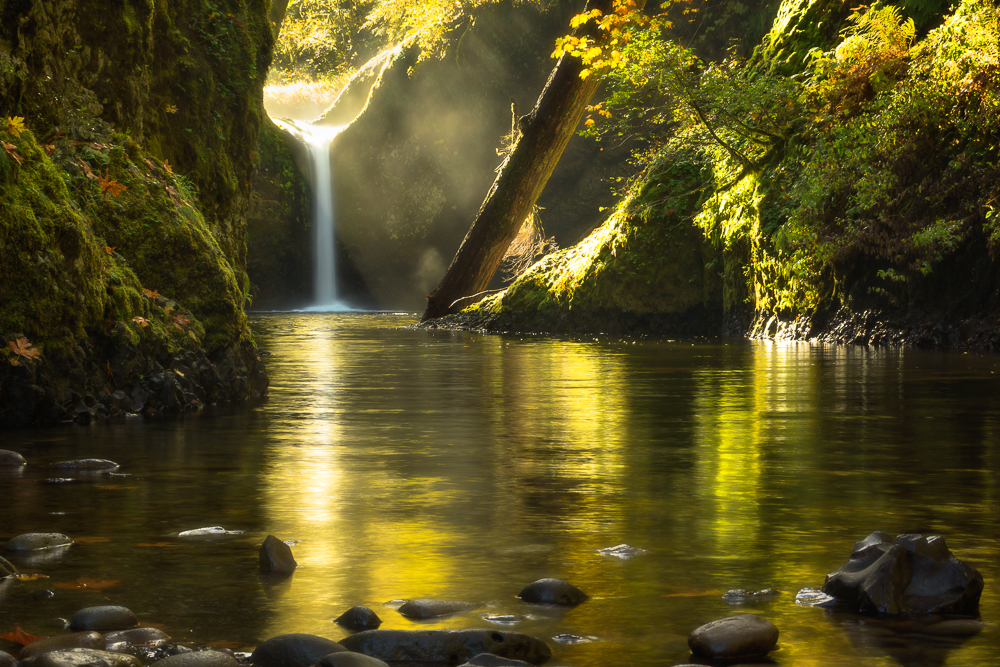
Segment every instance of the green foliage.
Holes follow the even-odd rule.
[[[288,6],[275,48],[274,66],[280,71],[294,74],[291,78],[325,79],[335,73],[347,71],[381,45],[381,41],[366,25],[368,14],[376,3],[372,1],[342,0],[293,0]]]

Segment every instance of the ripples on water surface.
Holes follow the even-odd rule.
[[[162,420],[0,433],[4,448],[20,450],[33,465],[19,475],[1,472],[0,540],[28,531],[62,531],[79,540],[62,559],[21,567],[51,578],[0,587],[0,633],[19,625],[36,634],[52,634],[52,620],[93,604],[124,604],[178,640],[246,648],[280,632],[307,632],[337,639],[346,634],[330,620],[357,603],[372,607],[388,628],[489,627],[485,614],[527,616],[510,628],[544,637],[554,649],[553,665],[670,665],[689,661],[685,637],[696,625],[744,610],[762,613],[782,630],[774,661],[782,665],[979,665],[1000,663],[1000,632],[990,630],[961,644],[931,642],[907,629],[793,605],[796,590],[815,585],[845,561],[855,541],[873,531],[943,533],[953,552],[978,567],[987,581],[980,608],[984,622],[1000,624],[997,457],[1000,452],[1000,358],[989,355],[739,342],[702,343],[505,337],[397,328],[415,321],[410,315],[258,314],[254,326],[268,357],[271,397],[259,408]],[[550,575],[576,583],[594,598],[569,611],[524,606],[514,597],[523,585]],[[384,603],[417,596],[482,601],[483,609],[436,622],[409,622]],[[257,547],[268,532],[292,541],[300,568],[290,579],[270,583],[256,574]],[[111,458],[125,475],[54,484],[45,465],[79,456]],[[728,588],[782,590],[777,598],[736,609],[721,598]],[[245,533],[219,539],[178,539],[170,534],[214,524]],[[595,553],[623,541],[651,552],[626,561]],[[564,633],[595,639],[588,643],[560,644],[551,639]],[[32,595],[48,587],[57,595],[41,602]]]

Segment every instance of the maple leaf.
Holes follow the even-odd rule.
[[[23,158],[15,152],[16,146],[12,144],[5,142],[0,141],[0,146],[2,146],[6,154],[10,155],[14,159],[21,165]]]
[[[110,192],[115,198],[124,191],[128,189],[126,186],[119,184],[116,180],[108,178],[108,171],[107,169],[103,175],[99,173],[98,184],[102,191],[102,197],[104,197]]]
[[[0,634],[0,639],[5,639],[23,646],[48,637],[38,636],[26,632],[16,625],[15,631],[7,633]]]
[[[192,321],[183,315],[178,315],[170,317],[173,319],[173,325],[178,329],[183,331],[183,326],[190,324]]]
[[[140,324],[142,328],[146,328],[149,325],[150,321],[149,319],[139,316],[134,316],[132,319],[133,322]]]
[[[172,168],[172,166],[170,165],[168,160],[164,160],[163,166],[166,170],[167,172],[172,174],[173,173]]]
[[[143,295],[149,298],[154,299],[158,298],[160,296],[157,290],[151,290],[144,288],[142,290]]]
[[[98,178],[93,172],[91,168],[88,163],[77,157],[77,162],[83,170],[87,178],[91,180],[97,180]]]
[[[42,579],[47,579],[50,577],[48,575],[38,574],[19,574],[10,575],[15,579],[23,581],[34,581]]]
[[[15,358],[11,361],[12,365],[16,365],[20,356],[30,360],[36,360],[42,353],[37,349],[24,337],[20,337],[14,341],[9,341],[8,346],[15,355]]]
[[[7,117],[7,132],[16,137],[23,131],[27,129],[24,125],[24,117]]]
[[[165,108],[165,111],[170,114],[176,114],[179,110],[177,106],[171,104],[167,104]]]
[[[45,144],[44,143],[43,148],[47,154],[47,155],[51,156],[55,153],[57,149],[55,145],[49,144]]]
[[[116,248],[116,247],[103,246],[104,251],[109,255],[113,255]]]
[[[103,150],[107,147],[105,144],[99,143],[92,143],[91,145],[90,143],[90,148],[95,149],[93,150],[99,151]]]

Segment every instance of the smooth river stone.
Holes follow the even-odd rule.
[[[168,634],[157,628],[149,627],[140,627],[124,630],[111,631],[103,633],[108,645],[121,644],[152,644],[169,641],[171,638]]]
[[[232,656],[224,652],[213,650],[206,650],[202,651],[194,651],[170,656],[153,663],[160,667],[239,667],[239,662]]]
[[[295,633],[290,633],[273,637],[260,644],[253,652],[251,656],[252,663],[256,667],[312,667],[321,659],[329,654],[348,650],[341,644],[329,639],[309,634]]]
[[[142,662],[134,656],[92,649],[78,648],[42,654],[20,661],[17,667],[143,667]]]
[[[70,627],[76,630],[91,630],[104,631],[123,630],[137,627],[139,623],[133,612],[125,607],[108,605],[84,608],[76,612],[70,620]]]
[[[376,658],[359,653],[344,651],[345,652],[334,653],[326,656],[317,663],[317,667],[389,667],[387,663]]]
[[[518,596],[525,602],[543,604],[552,604],[564,606],[575,606],[589,599],[588,595],[568,582],[553,578],[545,578],[536,581],[522,589]]]
[[[4,651],[0,651],[0,667],[12,667],[18,662],[13,656],[8,653]]]
[[[488,653],[527,661],[533,664],[540,664],[551,657],[551,651],[545,643],[534,637],[519,633],[490,630],[476,629],[472,630],[431,630],[417,631],[395,630],[368,630],[342,639],[340,643],[347,649],[387,661],[422,661],[455,662],[471,658],[481,653]]]
[[[22,455],[16,452],[10,450],[0,449],[0,467],[18,467],[26,465],[26,461]]]
[[[284,542],[272,535],[268,535],[263,542],[259,550],[259,568],[262,573],[285,575],[291,574],[297,567],[297,563],[294,558],[290,547]]]
[[[68,471],[98,471],[116,469],[120,465],[110,460],[100,459],[80,459],[78,460],[71,460],[54,463],[50,466],[53,470]]]
[[[66,547],[73,544],[73,540],[65,535],[57,533],[27,533],[16,536],[7,542],[3,550],[8,553],[21,553]]]
[[[779,632],[777,626],[754,614],[744,614],[714,621],[698,628],[689,635],[688,644],[693,654],[701,657],[717,659],[729,659],[758,657],[766,655],[777,643]]]
[[[398,612],[405,617],[416,619],[426,619],[449,615],[477,608],[482,605],[473,602],[427,599],[416,599],[408,601],[399,608]]]
[[[354,606],[335,620],[336,623],[350,630],[356,631],[360,631],[378,628],[382,622],[375,612],[368,608],[363,606]]]
[[[91,631],[87,631],[46,638],[31,643],[24,646],[19,653],[19,658],[22,659],[51,652],[75,648],[84,648],[102,650],[107,649],[107,643],[104,637],[99,633]]]
[[[529,667],[530,663],[519,660],[498,656],[487,653],[483,653],[472,658],[458,667]]]

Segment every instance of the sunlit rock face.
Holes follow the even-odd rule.
[[[346,287],[345,299],[358,294],[366,304],[382,308],[423,310],[426,295],[438,285],[496,176],[502,157],[496,155],[511,127],[513,99],[519,116],[530,112],[555,61],[550,58],[555,38],[566,30],[570,14],[557,10],[545,15],[530,7],[501,4],[487,8],[467,30],[454,30],[445,57],[420,60],[420,46],[404,44],[375,59],[360,72],[316,123],[349,126],[333,141],[333,180],[340,284]],[[602,151],[594,142],[578,138],[573,140],[539,204],[545,230],[564,246],[574,242],[600,222],[600,207],[611,205],[610,188],[601,179],[623,160],[628,148]],[[267,284],[253,276],[267,300]]]

